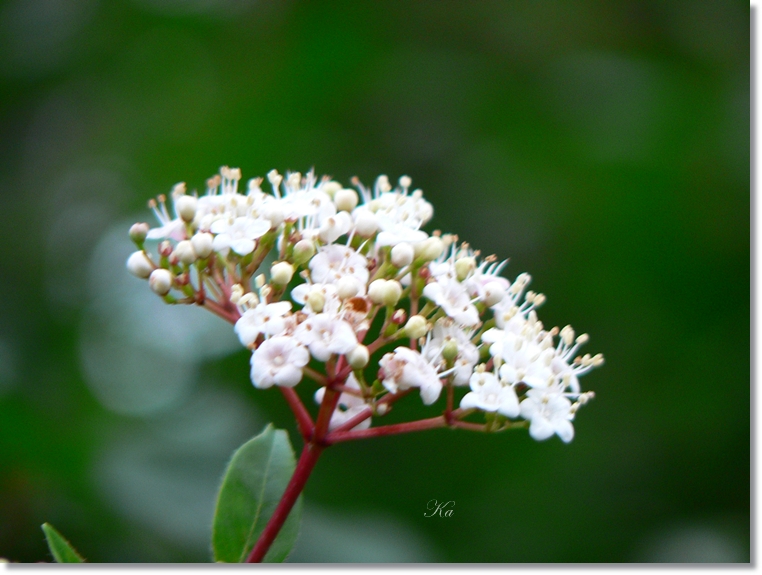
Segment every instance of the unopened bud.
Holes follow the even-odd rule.
[[[423,259],[425,261],[432,261],[437,259],[442,254],[444,247],[442,240],[439,237],[433,236],[422,242],[415,244],[414,248],[416,253],[416,257]]]
[[[358,204],[359,198],[357,192],[351,189],[342,189],[335,192],[334,200],[337,210],[342,211],[351,212]]]
[[[399,178],[399,184],[402,188],[406,189],[410,187],[412,182],[411,178],[406,175],[404,175]]]
[[[391,322],[397,325],[401,325],[405,323],[406,317],[406,311],[403,309],[397,309],[392,315]]]
[[[213,235],[207,232],[201,232],[194,235],[190,240],[196,255],[200,258],[206,258],[211,254],[213,247]]]
[[[177,198],[174,202],[175,209],[178,215],[186,222],[192,222],[195,216],[197,208],[197,198],[193,196],[183,195]]]
[[[458,353],[458,347],[457,342],[453,339],[448,339],[444,346],[442,348],[442,356],[445,360],[450,362],[454,361],[457,357]]]
[[[343,300],[351,298],[355,296],[359,293],[361,287],[358,279],[350,275],[342,277],[336,284],[337,292],[338,297]]]
[[[395,306],[401,297],[402,291],[402,286],[397,280],[388,280],[384,286],[384,290],[382,296],[382,302],[388,306]]]
[[[484,296],[483,301],[489,308],[497,304],[505,298],[505,291],[500,283],[493,281],[487,283],[484,287]]]
[[[167,269],[155,269],[150,273],[149,280],[149,286],[152,291],[161,296],[166,295],[171,289],[174,277]]]
[[[369,237],[376,233],[379,229],[379,224],[376,215],[366,208],[359,208],[354,215],[356,233],[363,237]]]
[[[184,240],[178,243],[172,255],[177,258],[180,262],[186,265],[190,265],[196,261],[197,256],[190,240]]]
[[[146,255],[143,251],[137,251],[130,255],[126,263],[127,268],[129,272],[139,278],[144,279],[148,278],[154,269],[153,264],[148,259]]]
[[[354,369],[362,369],[368,364],[370,355],[367,347],[361,344],[359,344],[345,356],[350,366]]]
[[[312,290],[309,294],[307,298],[307,302],[311,309],[316,313],[322,313],[325,303],[325,297],[320,291],[316,290]]]
[[[283,286],[287,285],[292,279],[294,272],[293,266],[287,262],[278,262],[273,265],[270,270],[271,280],[273,284]]]
[[[380,304],[383,303],[383,297],[385,293],[385,287],[388,280],[381,279],[377,279],[370,283],[368,290],[368,295],[372,302],[376,304]]]
[[[145,241],[149,228],[148,224],[144,223],[137,223],[132,225],[129,231],[129,236],[132,241],[140,246]]]
[[[456,276],[459,281],[463,281],[476,267],[476,260],[472,257],[463,257],[458,259],[455,263]]]
[[[380,403],[376,405],[376,411],[377,415],[382,416],[389,412],[389,405],[386,403]]]
[[[160,242],[158,248],[159,254],[163,257],[169,257],[173,251],[173,247],[171,242],[167,240]]]
[[[412,245],[406,242],[402,242],[394,246],[391,251],[391,261],[394,266],[398,268],[401,268],[412,263],[414,256],[414,249]]]
[[[276,229],[284,221],[285,217],[283,210],[278,203],[272,202],[263,206],[261,212],[262,217],[270,221],[271,229]]]
[[[299,241],[295,244],[293,254],[294,260],[297,265],[302,265],[309,261],[314,255],[316,251],[313,242],[305,239]]]
[[[408,320],[404,328],[406,336],[412,339],[417,339],[426,335],[428,328],[426,319],[420,315],[413,315]]]
[[[333,181],[328,181],[323,184],[321,188],[332,200],[338,191],[342,190],[342,186],[339,182]]]

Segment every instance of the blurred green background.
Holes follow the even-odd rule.
[[[124,269],[130,223],[153,220],[145,201],[183,180],[196,189],[223,164],[242,167],[245,179],[275,169],[325,172],[346,183],[355,174],[369,185],[378,174],[410,175],[436,209],[432,228],[454,232],[484,252],[512,258],[505,274],[532,273],[533,288],[549,296],[539,315],[546,325],[571,325],[592,337],[585,351],[605,353],[607,364],[581,380],[597,397],[578,414],[574,442],[535,442],[524,432],[488,436],[443,430],[341,445],[324,454],[306,490],[304,523],[293,561],[590,562],[655,561],[750,561],[750,377],[749,12],[742,2],[523,2],[167,0],[10,0],[0,4],[0,212],[3,221],[0,298],[0,556],[16,561],[50,561],[39,524],[50,520],[91,561],[207,561],[214,494],[232,450],[273,421],[301,445],[278,390],[257,391],[248,380],[248,358],[225,323],[200,310],[165,306]],[[430,499],[456,501],[453,518],[424,518]],[[397,417],[431,415],[412,397]]]

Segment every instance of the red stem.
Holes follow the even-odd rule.
[[[284,397],[291,408],[295,416],[299,430],[305,442],[309,442],[312,436],[314,429],[314,424],[310,415],[306,408],[293,388],[283,387],[279,387]]]
[[[203,307],[205,307],[218,316],[232,324],[236,323],[240,316],[236,309],[234,314],[228,310],[224,309],[220,304],[208,298],[204,300]]]
[[[306,483],[322,451],[322,446],[307,443],[304,447],[294,472],[275,511],[265,527],[246,561],[248,563],[261,562],[278,534]]]
[[[329,445],[344,441],[412,432],[448,426],[444,416],[436,416],[438,417],[409,422],[353,431],[333,431],[325,438],[325,442]]]
[[[360,413],[335,429],[334,432],[341,432],[349,430],[370,417],[373,413],[369,407],[367,410]],[[407,395],[413,391],[413,387],[409,389],[395,394],[390,394],[386,395],[377,402],[377,406],[383,403],[390,404]]]

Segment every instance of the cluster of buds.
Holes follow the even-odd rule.
[[[286,391],[309,379],[315,386],[314,398],[321,406],[329,443],[373,434],[374,429],[408,430],[444,426],[493,431],[526,426],[534,439],[543,440],[555,434],[568,443],[574,436],[573,421],[577,409],[594,395],[581,392],[578,377],[604,362],[602,355],[576,355],[588,335],[576,335],[572,327],[545,329],[535,313],[546,297],[526,289],[532,278],[523,272],[512,282],[500,275],[505,265],[493,256],[484,257],[453,235],[421,230],[433,216],[433,207],[404,175],[394,188],[386,176],[378,177],[372,190],[353,179],[353,189],[314,174],[269,172],[270,193],[262,189],[263,178],[250,179],[244,192],[239,192],[240,170],[224,167],[208,181],[205,195],[187,194],[185,183],[176,184],[171,193],[172,215],[163,196],[149,202],[161,225],[134,224],[129,234],[139,249],[129,257],[126,267],[168,303],[201,305],[231,323],[242,344],[251,350],[251,380],[258,389],[278,386]],[[395,401],[416,390],[425,406],[444,400],[441,415],[430,419],[372,428],[371,420],[386,415]],[[316,427],[295,393],[284,391],[304,433]],[[149,239],[157,242],[155,249],[146,249]]]

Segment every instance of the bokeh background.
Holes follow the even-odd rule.
[[[16,561],[50,561],[39,524],[50,520],[92,561],[207,561],[214,496],[231,451],[273,421],[300,443],[278,391],[255,391],[248,378],[248,357],[224,322],[200,310],[165,306],[124,269],[130,223],[153,220],[145,201],[183,180],[196,189],[223,164],[242,167],[245,179],[275,169],[325,172],[342,181],[409,174],[436,208],[433,227],[457,233],[484,252],[512,258],[505,275],[528,271],[548,300],[540,314],[546,325],[566,325],[592,335],[586,351],[605,353],[607,364],[581,381],[598,395],[577,417],[574,442],[535,442],[524,432],[488,436],[443,430],[337,446],[325,454],[306,489],[304,523],[293,561],[583,562],[750,561],[750,376],[749,14],[745,3],[720,1],[532,2],[157,0],[7,0],[0,5],[0,274],[0,556]],[[430,499],[456,501],[453,518],[424,518]],[[427,414],[413,397],[399,416]]]

